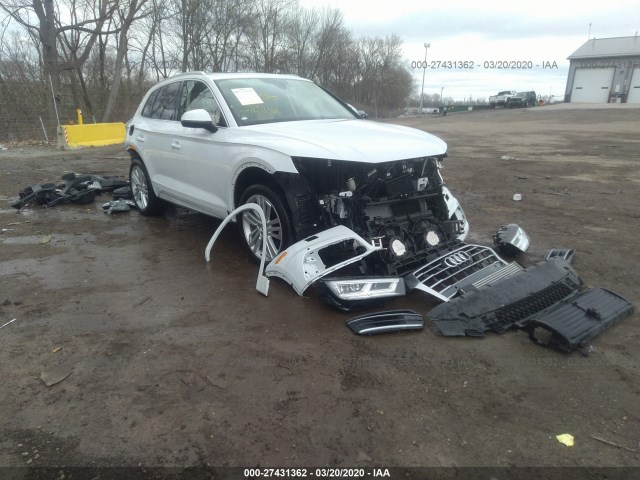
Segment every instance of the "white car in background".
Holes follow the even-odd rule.
[[[310,80],[288,75],[190,72],[169,78],[152,87],[127,125],[126,148],[131,155],[130,179],[136,205],[143,215],[160,214],[169,202],[222,219],[242,203],[256,203],[263,209],[267,222],[267,275],[278,276],[290,283],[300,293],[315,283],[334,306],[347,309],[405,293],[405,279],[432,259],[456,250],[468,232],[468,223],[460,206],[439,173],[447,148],[445,141],[420,130],[362,120],[356,110]],[[260,260],[263,238],[259,216],[250,210],[238,215],[239,233],[251,257]],[[459,263],[468,257],[459,255]]]

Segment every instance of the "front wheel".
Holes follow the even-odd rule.
[[[290,216],[281,195],[269,187],[262,185],[253,185],[244,192],[240,200],[240,204],[255,203],[263,210],[267,224],[266,255],[265,261],[268,263],[287,247],[291,243],[292,235]],[[259,216],[255,211],[247,210],[241,214],[238,222],[241,235],[253,261],[259,262],[262,257],[263,227]]]
[[[143,162],[136,158],[132,160],[130,171],[130,182],[133,199],[138,209],[142,215],[151,216],[162,213],[166,208],[166,203],[155,195],[147,170]]]

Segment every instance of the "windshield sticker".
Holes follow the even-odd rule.
[[[250,87],[245,88],[239,88],[231,89],[232,92],[243,106],[260,104],[264,103],[263,101],[254,89]]]

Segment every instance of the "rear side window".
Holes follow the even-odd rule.
[[[175,82],[164,86],[159,89],[150,96],[143,110],[142,115],[150,118],[168,120],[178,120],[178,101],[180,93],[181,82]]]
[[[155,90],[148,98],[146,103],[141,113],[142,116],[145,117],[151,118],[152,116],[152,112],[153,104],[158,94],[159,90]]]

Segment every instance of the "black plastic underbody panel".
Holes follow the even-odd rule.
[[[424,326],[423,316],[411,310],[394,310],[390,311],[386,311],[369,314],[356,317],[347,321],[347,326],[356,333],[362,335],[371,335],[409,330],[421,330]]]
[[[599,288],[585,290],[555,305],[526,324],[523,329],[529,333],[529,337],[538,344],[554,346],[563,351],[570,352],[582,346],[587,342],[633,313],[634,307],[624,298],[608,290]],[[537,328],[548,331],[551,335],[546,342],[542,342],[536,335]]]
[[[445,336],[482,336],[484,331],[491,330],[501,333],[513,328],[525,325],[528,320],[577,291],[581,281],[576,271],[566,262],[558,260],[548,260],[493,284],[485,286],[476,291],[466,293],[434,308],[427,315],[437,329]]]

